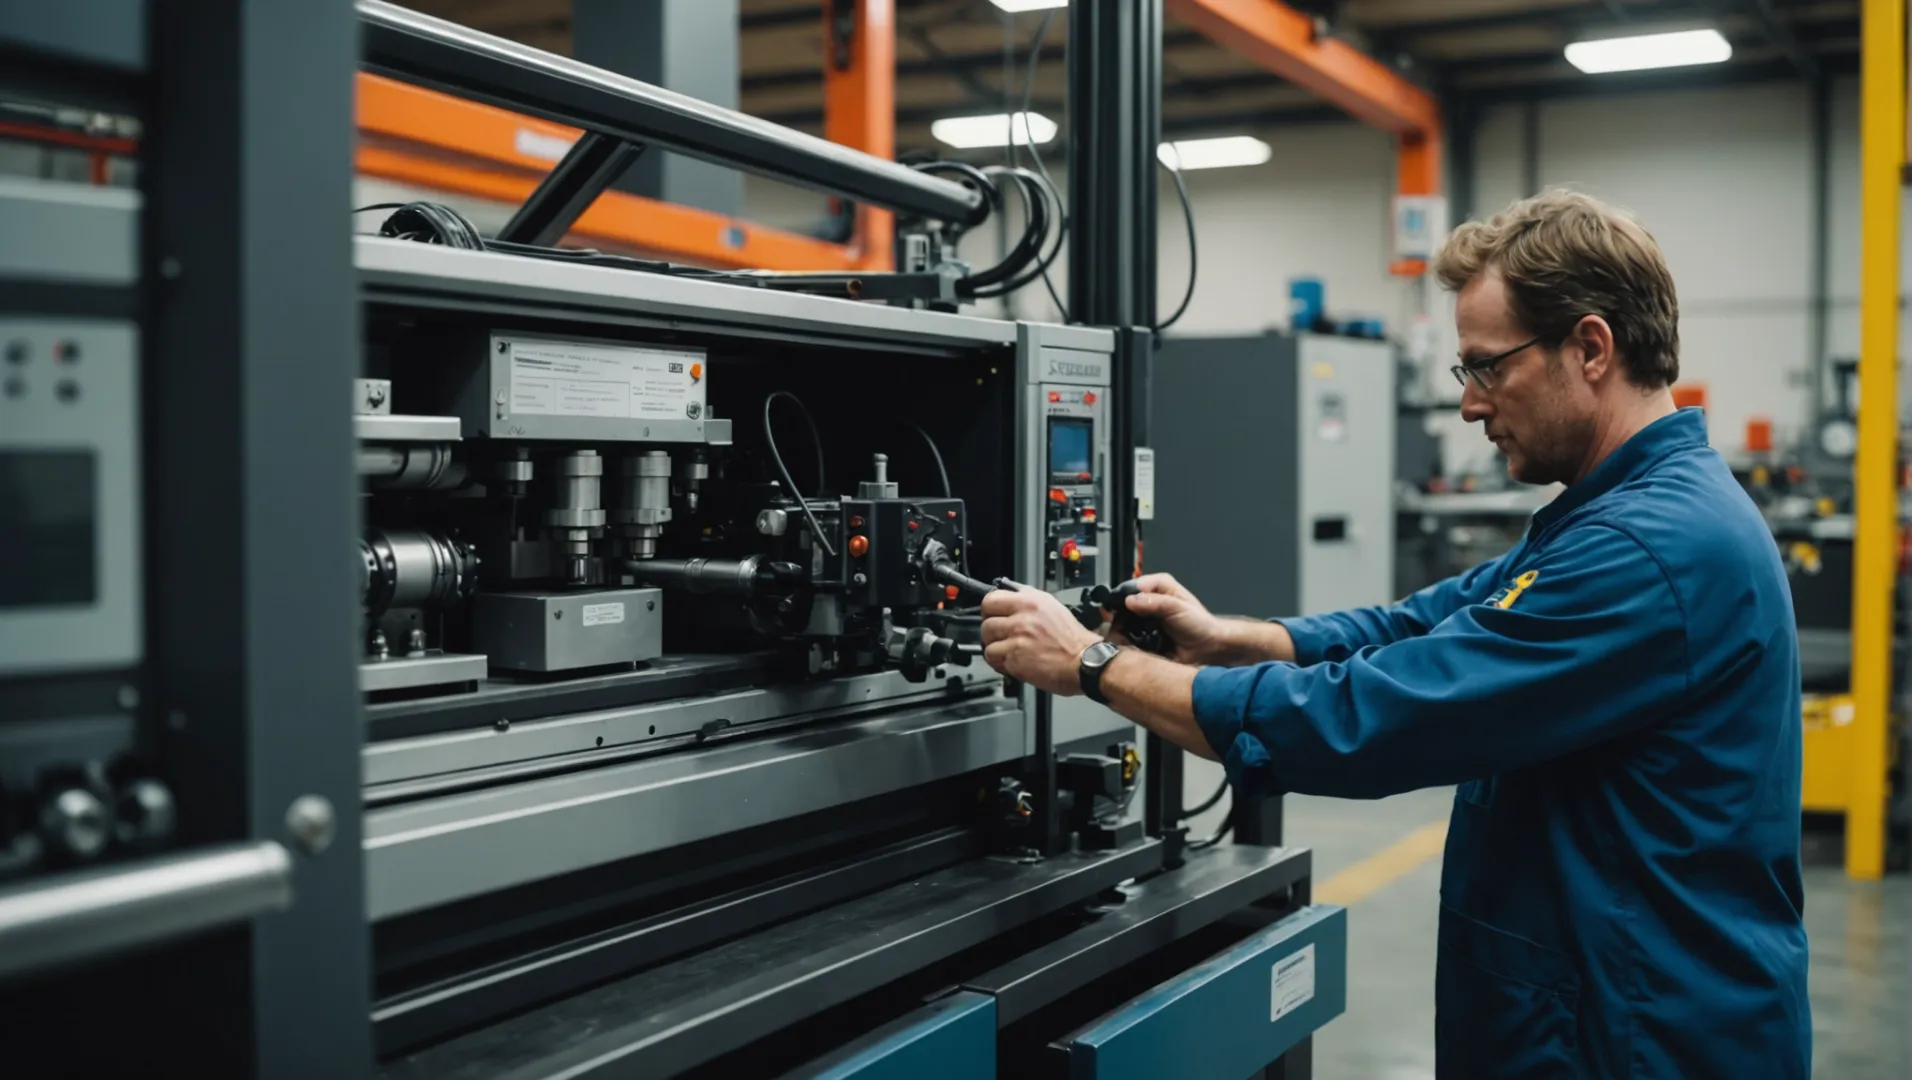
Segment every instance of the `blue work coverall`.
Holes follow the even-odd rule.
[[[1391,606],[1285,620],[1300,662],[1200,671],[1193,690],[1196,719],[1240,792],[1372,797],[1458,783],[1443,867],[1436,989],[1437,1074],[1455,1080],[1495,1077],[1798,1078],[1810,1075],[1810,1022],[1800,861],[1801,765],[1800,673],[1790,593],[1771,533],[1707,440],[1703,414],[1689,408],[1649,425],[1537,515],[1512,552]]]

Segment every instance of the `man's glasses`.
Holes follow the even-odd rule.
[[[1464,389],[1470,378],[1483,390],[1492,390],[1497,377],[1497,367],[1503,361],[1546,340],[1546,335],[1541,335],[1500,353],[1454,365],[1449,369]]]

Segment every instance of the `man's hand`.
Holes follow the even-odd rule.
[[[1128,610],[1134,614],[1159,619],[1173,648],[1168,657],[1182,664],[1236,666],[1271,660],[1293,661],[1294,656],[1292,639],[1280,624],[1216,617],[1188,590],[1168,574],[1149,574],[1135,580],[1140,592],[1128,599]],[[1111,639],[1126,644],[1119,635],[1111,634]]]
[[[1034,589],[1009,590],[999,589],[984,596],[981,608],[984,618],[981,631],[985,659],[996,671],[1050,693],[1065,697],[1080,694],[1079,663],[1082,652],[1101,638],[1082,627],[1073,614],[1051,595]]]

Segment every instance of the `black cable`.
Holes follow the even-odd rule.
[[[1153,328],[1153,332],[1158,333],[1174,325],[1185,313],[1191,301],[1196,285],[1198,270],[1198,258],[1196,228],[1191,201],[1180,166],[1179,152],[1172,142],[1166,144],[1175,163],[1168,166],[1184,212],[1187,230],[1190,266],[1185,293],[1175,312],[1165,321]]]
[[[1060,197],[1049,182],[1023,169],[999,170],[1016,182],[1026,206],[1031,207],[1031,216],[1014,256],[1018,264],[1011,272],[1029,264],[1030,241],[1047,239],[1048,217],[1051,211],[1059,220],[1062,214]],[[988,298],[1007,295],[1044,276],[1062,249],[1062,233],[1058,231],[1054,242],[1047,253],[1040,255],[1035,268],[992,288],[972,288],[971,295],[977,298]],[[992,278],[1002,276],[993,272],[1002,267],[992,267]],[[973,283],[973,279],[966,279],[966,284]]]
[[[1213,835],[1205,839],[1192,842],[1187,845],[1189,849],[1194,850],[1210,848],[1217,845],[1232,832],[1237,804],[1231,799],[1230,809],[1222,824]]]
[[[985,270],[965,276],[964,285],[978,295],[984,288],[1014,277],[1041,257],[1043,246],[1048,236],[1050,208],[1037,176],[1019,168],[990,165],[982,171],[994,188],[999,178],[1006,177],[1015,183],[1027,209],[1028,219],[1017,244],[994,265]]]
[[[1049,196],[1037,176],[1024,170],[1006,170],[996,167],[993,171],[1013,181],[1029,213],[1026,225],[1017,244],[1003,260],[983,273],[972,275],[964,280],[964,286],[973,296],[984,297],[1005,295],[1035,279],[1045,268],[1046,264],[1029,269],[1034,264],[1041,263],[1045,256],[1041,249],[1050,235],[1049,222],[1059,204]],[[1047,257],[1053,259],[1053,248]]]
[[[1055,15],[1055,10],[1051,9],[1044,14],[1032,42],[1019,115],[1026,117],[1033,97],[1033,89],[1043,41]],[[1048,262],[1041,265],[1041,279],[1063,322],[1069,322],[1068,310],[1048,275]],[[1025,120],[1025,133],[1031,136],[1024,142],[1038,171],[1052,192],[1056,190]],[[1070,226],[1070,217],[1058,197],[1059,226],[1057,237],[1058,252]],[[1009,124],[1009,152],[1013,163],[1015,159],[1014,117]]]
[[[943,457],[936,442],[922,426],[913,422],[908,422],[909,426],[920,436],[927,445],[934,459],[941,480],[944,498],[953,498],[953,490]]]
[[[818,544],[832,557],[836,555],[809,505],[809,501],[796,486],[779,452],[772,429],[771,420],[772,405],[779,399],[788,399],[795,403],[810,424],[813,436],[816,440],[821,486],[822,454],[820,437],[807,409],[795,395],[785,391],[775,391],[766,397],[763,409],[763,429],[766,442],[780,476],[790,492],[795,496]]]
[[[1184,810],[1181,816],[1185,819],[1191,818],[1206,812],[1216,806],[1229,791],[1229,783],[1225,778],[1213,794],[1196,807]]]
[[[354,213],[376,210],[395,211],[380,225],[379,236],[437,244],[461,250],[486,251],[548,260],[634,270],[759,287],[766,283],[761,277],[745,273],[712,270],[603,252],[595,249],[547,247],[486,239],[476,226],[457,211],[441,204],[420,201],[408,203],[380,203],[354,209]]]

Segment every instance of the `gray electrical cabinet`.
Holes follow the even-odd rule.
[[[1384,341],[1272,333],[1253,337],[1176,338],[1163,341],[1153,367],[1151,443],[1156,455],[1155,519],[1144,523],[1145,571],[1168,571],[1217,611],[1260,617],[1312,614],[1392,601],[1394,482],[1396,412],[1394,349]]]

